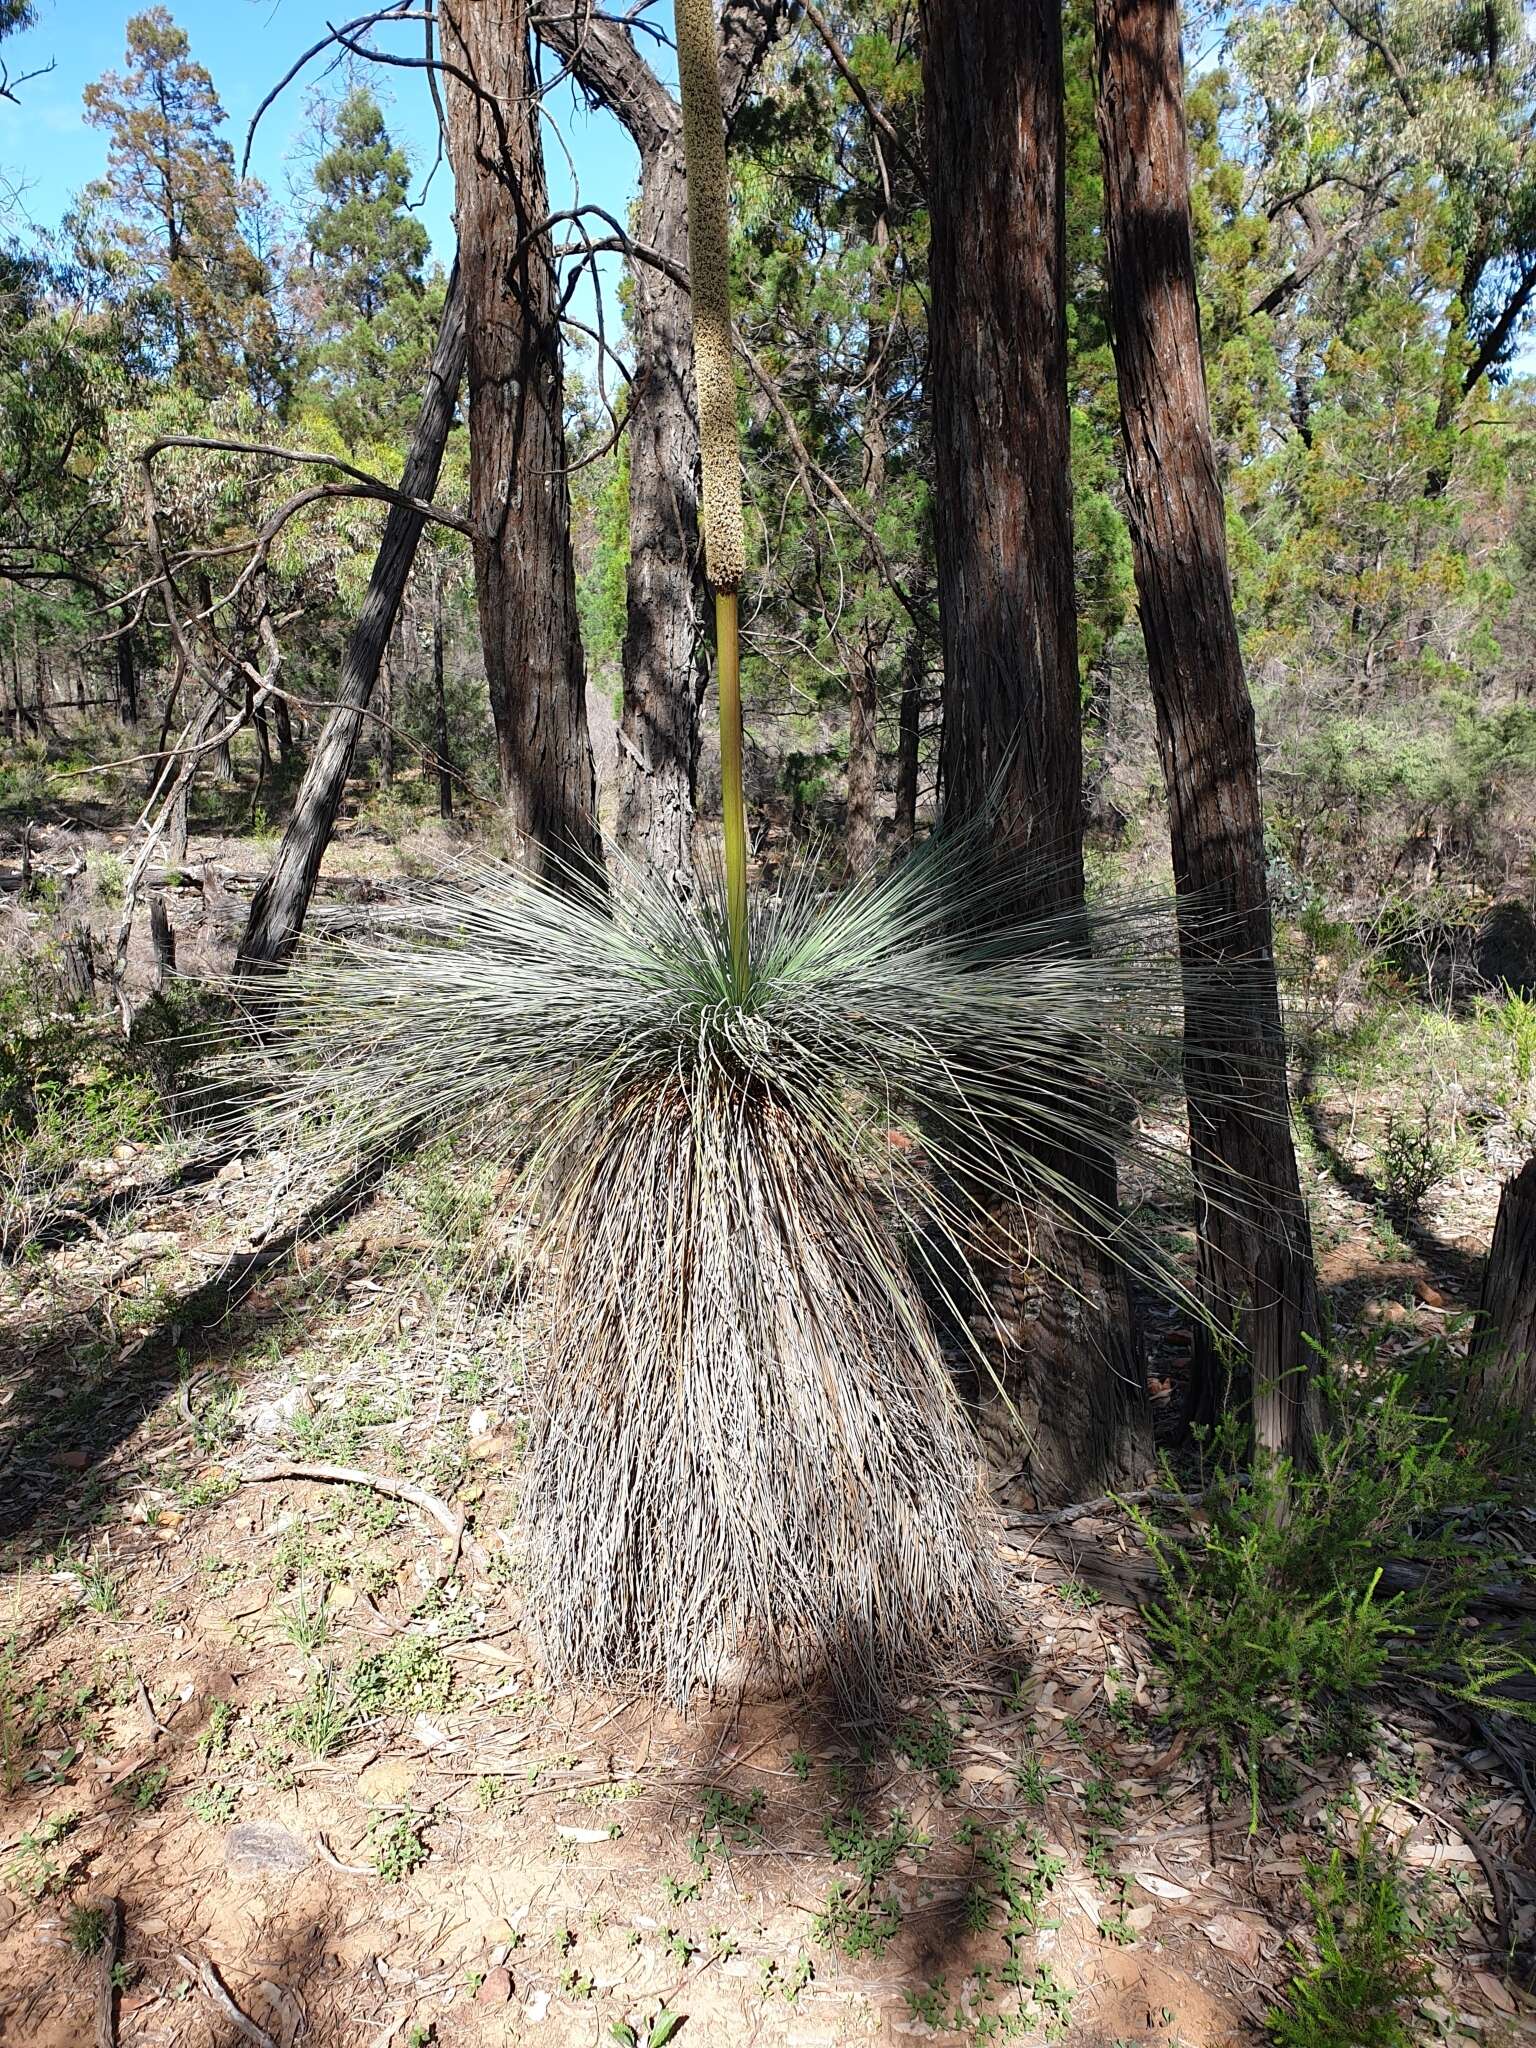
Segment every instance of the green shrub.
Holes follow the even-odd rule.
[[[1275,2048],[1411,2048],[1418,2036],[1411,2019],[1412,2004],[1428,1985],[1428,1973],[1413,1949],[1413,1931],[1400,1885],[1393,1869],[1376,1858],[1368,1837],[1359,1854],[1350,1856],[1337,1848],[1326,1863],[1308,1862],[1304,1888],[1311,1913],[1317,1962],[1296,1948],[1293,1953],[1303,1966],[1290,1980],[1282,2004],[1269,2012],[1267,2028]]]
[[[1201,1525],[1185,1538],[1132,1510],[1161,1573],[1162,1589],[1148,1616],[1149,1639],[1170,1686],[1172,1711],[1183,1725],[1214,1748],[1224,1777],[1246,1779],[1257,1823],[1262,1746],[1284,1731],[1332,1752],[1353,1749],[1365,1733],[1364,1700],[1391,1663],[1404,1660],[1449,1691],[1462,1683],[1484,1696],[1499,1674],[1467,1660],[1466,1645],[1451,1642],[1477,1581],[1493,1564],[1487,1553],[1472,1556],[1452,1526],[1451,1511],[1479,1500],[1481,1474],[1442,1420],[1419,1412],[1402,1377],[1382,1381],[1367,1359],[1363,1377],[1334,1388],[1334,1424],[1321,1435],[1314,1469],[1301,1473],[1283,1465],[1243,1472],[1235,1430],[1214,1439]],[[1415,1590],[1382,1597],[1380,1581],[1387,1562],[1407,1559],[1423,1577]],[[1454,1648],[1463,1679],[1444,1676]]]
[[[1386,1113],[1376,1166],[1383,1207],[1391,1220],[1408,1223],[1420,1216],[1430,1193],[1445,1180],[1452,1164],[1450,1149],[1436,1133],[1434,1112],[1426,1102],[1416,1116],[1405,1115],[1394,1109]]]
[[[87,859],[87,872],[91,890],[98,901],[109,907],[117,907],[122,903],[126,887],[128,872],[126,864],[120,855],[109,851],[92,853]]]

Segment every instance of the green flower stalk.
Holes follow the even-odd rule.
[[[702,460],[702,511],[706,575],[715,603],[727,916],[738,991],[745,991],[748,968],[747,857],[740,678],[738,591],[746,569],[740,455],[732,356],[728,189],[717,39],[712,0],[674,0],[684,134],[692,324]]]

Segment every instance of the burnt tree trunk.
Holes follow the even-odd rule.
[[[1186,1011],[1184,1063],[1193,1168],[1201,1194],[1201,1290],[1216,1330],[1231,1332],[1246,1356],[1258,1444],[1274,1454],[1306,1457],[1315,1416],[1309,1341],[1318,1325],[1310,1226],[1300,1192],[1290,1126],[1285,1047],[1274,959],[1255,726],[1232,609],[1221,490],[1210,430],[1195,288],[1178,16],[1175,0],[1096,0],[1099,129],[1104,172],[1106,255],[1136,581],[1169,804]],[[1205,1387],[1214,1391],[1218,1346],[1202,1338]]]
[[[471,514],[481,635],[506,815],[528,868],[556,881],[573,867],[601,871],[594,762],[587,725],[584,663],[578,622],[564,435],[560,324],[537,95],[525,0],[445,0],[440,17],[447,78],[448,146],[455,177],[457,230],[467,311]]]
[[[640,157],[635,239],[655,257],[634,260],[628,318],[634,369],[628,395],[629,535],[616,838],[623,851],[686,893],[693,888],[693,827],[701,709],[708,671],[698,510],[699,440],[693,385],[689,295],[676,279],[689,268],[681,111],[622,25],[576,8],[554,8],[537,23],[540,37],[627,129]],[[727,125],[743,103],[753,75],[785,12],[780,0],[727,0],[721,16],[721,87]]]
[[[1536,1419],[1536,1160],[1534,1156],[1503,1188],[1486,1266],[1469,1355],[1469,1388],[1475,1408],[1490,1422],[1513,1414],[1524,1426]]]
[[[298,941],[378,675],[381,658],[395,620],[425,522],[423,515],[397,503],[390,507],[363,604],[346,646],[337,698],[306,769],[291,818],[272,869],[254,896],[239,950],[237,971],[250,973],[288,960]],[[435,489],[463,374],[466,348],[463,293],[456,265],[450,280],[420,412],[400,481],[402,496],[429,502]]]
[[[987,817],[999,857],[1018,875],[1013,915],[1049,914],[1082,903],[1082,771],[1066,379],[1064,121],[1061,17],[1051,0],[928,0],[924,84],[932,230],[930,356],[944,670],[941,786],[947,818]],[[1008,1342],[996,1369],[1004,1400],[983,1399],[987,1435],[1004,1438],[1041,1498],[1077,1500],[1141,1472],[1150,1443],[1124,1281],[1087,1232],[1030,1217],[1026,1233],[1041,1249],[1038,1261],[1004,1254],[991,1290]],[[1110,1210],[1116,1201],[1113,1162],[1093,1156],[1049,1161]]]

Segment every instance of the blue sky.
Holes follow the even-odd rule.
[[[83,121],[82,92],[87,83],[124,64],[124,23],[138,8],[124,0],[37,0],[38,25],[6,42],[4,56],[12,76],[52,63],[54,69],[21,88],[19,106],[0,100],[0,178],[18,190],[23,217],[42,230],[55,228],[74,194],[105,167],[105,135]],[[189,36],[192,56],[208,68],[230,119],[226,132],[239,157],[249,120],[263,97],[330,21],[366,10],[316,6],[312,0],[168,0],[172,15]],[[635,152],[619,124],[603,112],[589,112],[567,85],[552,96],[550,114],[576,165],[582,198],[623,218],[636,174]],[[302,146],[307,92],[317,83],[339,92],[345,80],[319,60],[262,117],[250,167],[279,201],[287,202],[290,182],[307,176]],[[422,73],[374,65],[367,74],[395,136],[407,149],[415,170],[412,196],[418,196],[436,152],[436,121]],[[452,182],[445,165],[432,177],[419,212],[444,260],[452,251]],[[547,129],[545,143],[552,205],[571,205],[571,180],[561,145]],[[414,56],[421,51],[421,26],[399,27],[385,46]]]

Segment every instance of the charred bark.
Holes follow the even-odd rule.
[[[1104,170],[1106,259],[1136,581],[1169,804],[1186,1012],[1184,1063],[1194,1173],[1201,1193],[1200,1287],[1215,1330],[1231,1333],[1247,1363],[1258,1444],[1274,1454],[1305,1458],[1314,1422],[1310,1340],[1318,1326],[1310,1226],[1300,1192],[1293,1143],[1267,881],[1256,734],[1232,606],[1223,512],[1202,361],[1189,209],[1188,149],[1176,0],[1096,0],[1098,120]],[[1207,1333],[1201,1345],[1207,1406],[1214,1395],[1219,1348]]]
[[[1051,0],[928,0],[924,84],[932,229],[930,363],[938,523],[937,552],[944,665],[941,789],[947,819],[984,818],[999,858],[1018,879],[1011,908],[1018,917],[1066,910],[1082,902],[1082,764],[1066,382],[1064,124],[1061,17]],[[1146,1418],[1124,1282],[1088,1232],[1029,1218],[1022,1233],[1003,1215],[1003,1242],[1032,1241],[1042,1253],[1034,1265],[1007,1251],[991,1288],[1007,1341],[996,1371],[1003,1400],[983,1402],[987,1432],[1004,1438],[1041,1498],[1074,1499],[1126,1480],[1147,1458]],[[1052,1161],[1109,1212],[1117,1199],[1112,1162],[1087,1156]]]
[[[380,662],[394,624],[426,519],[404,504],[392,504],[388,513],[364,602],[345,649],[338,695],[304,775],[292,816],[271,872],[255,893],[239,950],[236,971],[252,972],[285,962],[297,945],[378,676]],[[450,281],[420,411],[399,485],[403,497],[426,502],[435,490],[464,369],[466,341],[463,293],[456,265]]]
[[[565,450],[558,286],[551,241],[539,111],[525,0],[446,0],[440,16],[447,81],[449,153],[455,176],[458,241],[467,312],[471,511],[480,627],[506,815],[529,869],[557,880],[572,867],[602,868],[594,765],[587,724],[584,663],[578,622]]]

